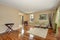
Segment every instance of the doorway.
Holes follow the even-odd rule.
[[[21,24],[23,24],[24,20],[24,16],[21,16]]]

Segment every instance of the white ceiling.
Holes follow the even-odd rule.
[[[0,0],[0,4],[4,4],[18,9],[22,12],[28,13],[40,11],[49,10],[53,8],[56,8],[60,0]]]

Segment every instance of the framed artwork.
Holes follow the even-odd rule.
[[[40,14],[39,16],[39,20],[47,20],[48,16],[47,14]]]

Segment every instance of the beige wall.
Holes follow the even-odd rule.
[[[0,4],[0,32],[2,32],[6,30],[8,28],[3,24],[10,23],[14,23],[14,27],[13,28],[14,30],[19,27],[19,26],[21,23],[20,18],[21,20],[19,13],[18,15],[19,11],[18,10],[10,7],[5,6]]]
[[[38,21],[41,23],[44,22],[49,22],[47,18],[47,20],[39,20],[39,15],[44,14],[48,14],[46,15],[51,14],[52,17],[52,14],[56,11],[54,10],[47,10],[49,11],[45,11],[33,13],[34,15],[34,22],[33,20],[34,23]],[[29,16],[27,17],[29,18]],[[27,19],[29,20],[31,19]]]
[[[37,21],[41,22],[40,23],[44,21],[48,21],[48,19],[46,20],[39,20],[39,16],[42,14],[47,14],[47,16],[50,12],[48,10],[47,12],[35,13],[34,16],[34,22]]]
[[[29,21],[29,15],[28,14],[24,14],[24,21]]]

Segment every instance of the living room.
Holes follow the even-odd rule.
[[[59,37],[60,33],[59,31],[60,27],[60,1],[58,0],[57,2],[56,0],[54,1],[51,0],[50,2],[52,2],[48,4],[48,0],[44,1],[46,2],[41,1],[43,3],[40,3],[40,1],[35,1],[34,2],[26,0],[27,1],[24,1],[20,0],[20,4],[19,1],[14,0],[16,1],[14,1],[10,0],[12,1],[8,0],[10,1],[6,0],[7,1],[1,0],[0,3],[0,40],[60,40],[60,35]],[[36,4],[40,4],[40,6],[38,5]],[[29,1],[29,5],[28,3]]]

